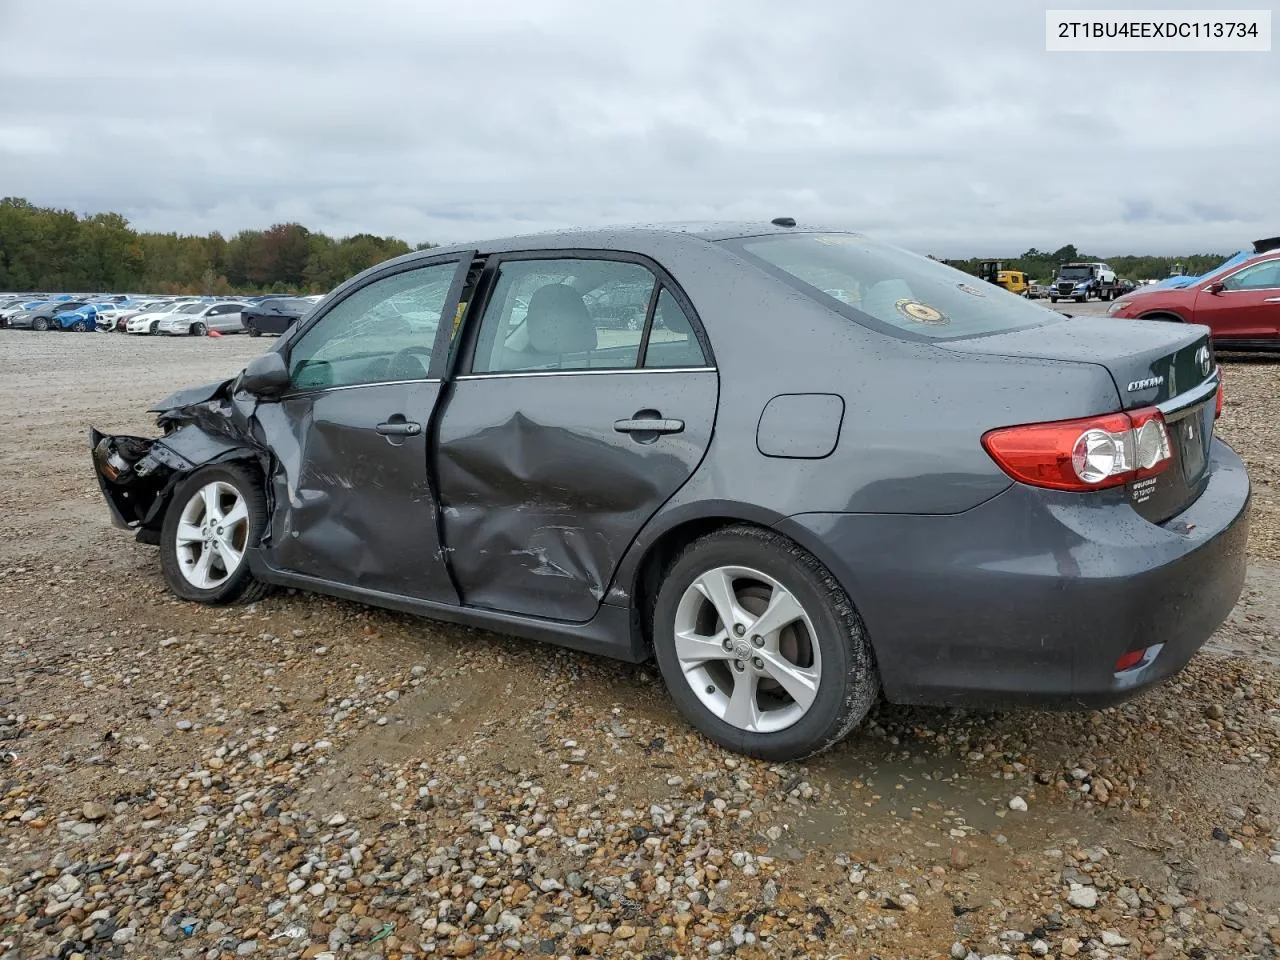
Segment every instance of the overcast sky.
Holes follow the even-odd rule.
[[[1096,254],[1232,251],[1280,228],[1280,54],[1070,54],[1045,52],[1044,3],[832,0],[618,0],[490,0],[484,4],[427,0],[0,0],[0,193],[85,212],[120,211],[140,229],[229,233],[291,219],[335,235],[370,232],[438,242],[478,239],[567,225],[694,219],[767,219],[779,215],[844,224],[923,252],[945,255],[1009,255],[1071,243]],[[1220,5],[1274,9],[1275,0]]]

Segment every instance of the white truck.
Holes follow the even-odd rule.
[[[1092,296],[1107,301],[1115,298],[1121,294],[1116,284],[1117,279],[1115,271],[1107,264],[1102,262],[1074,262],[1061,264],[1057,276],[1051,284],[1049,294],[1051,302],[1055,303],[1060,299],[1070,299],[1082,303]]]

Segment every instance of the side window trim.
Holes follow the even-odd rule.
[[[590,248],[550,248],[500,252],[488,257],[473,300],[466,308],[457,352],[456,379],[464,380],[519,376],[574,375],[591,375],[636,372],[675,372],[681,370],[716,370],[716,361],[700,317],[683,289],[665,267],[646,255],[630,251]],[[656,278],[646,316],[645,326],[636,363],[634,367],[591,370],[541,371],[492,373],[475,371],[475,354],[481,325],[496,290],[498,275],[505,262],[533,260],[569,260],[573,259],[607,260],[639,264],[647,268]],[[686,316],[701,349],[705,362],[703,366],[694,368],[646,368],[642,366],[653,315],[661,289],[665,289],[674,297]]]

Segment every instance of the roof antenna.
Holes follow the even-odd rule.
[[[777,217],[772,220],[771,223],[776,226],[783,227],[794,227],[797,225],[795,219],[791,217]]]

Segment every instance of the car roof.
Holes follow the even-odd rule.
[[[396,262],[410,262],[473,249],[485,255],[527,250],[588,248],[625,251],[664,245],[663,243],[699,241],[711,242],[753,236],[807,233],[854,233],[846,227],[815,224],[807,224],[790,227],[751,221],[715,221],[617,225],[588,228],[559,229],[476,242],[454,244],[417,251],[396,258]]]

